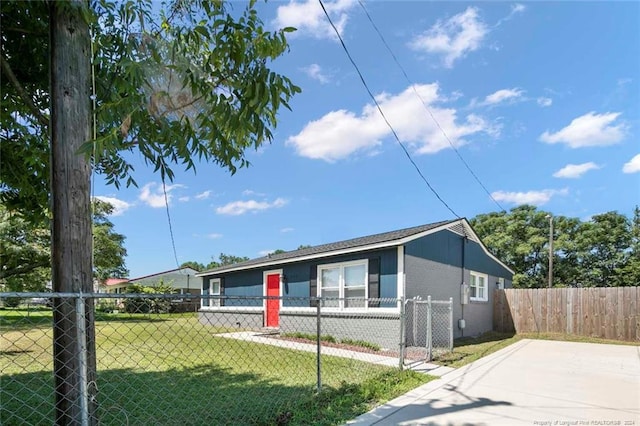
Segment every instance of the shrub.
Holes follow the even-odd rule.
[[[18,297],[8,297],[3,299],[4,303],[4,306],[10,308],[14,308],[18,307],[21,303],[23,299]]]

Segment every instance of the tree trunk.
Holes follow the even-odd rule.
[[[65,2],[50,1],[51,117],[51,197],[53,217],[52,226],[52,279],[54,292],[93,292],[92,281],[90,191],[90,165],[85,156],[77,154],[79,147],[90,139],[91,123],[90,82],[90,36],[88,24],[83,17],[83,10],[88,7],[86,2],[74,0]],[[54,304],[54,372],[56,403],[56,425],[74,425],[97,424],[95,394],[96,365],[95,352],[94,309],[92,299],[86,300],[84,304],[85,316],[81,317],[77,314],[75,300],[56,298]]]

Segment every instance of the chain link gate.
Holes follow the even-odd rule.
[[[405,342],[404,359],[405,363],[419,361],[430,361],[441,354],[453,351],[453,301],[452,297],[448,301],[432,300],[429,295],[426,300],[420,298],[406,299],[405,304]]]

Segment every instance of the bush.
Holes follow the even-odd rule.
[[[14,308],[18,307],[21,303],[23,299],[18,297],[10,297],[2,299],[4,303],[4,306],[10,308]]]
[[[112,313],[116,308],[115,301],[110,300],[108,301],[102,301],[98,302],[96,306],[96,310],[97,312],[108,313]]]
[[[151,303],[150,299],[145,299],[140,297],[138,298],[128,298],[124,299],[124,308],[125,312],[130,313],[149,313],[151,310]],[[145,289],[142,285],[136,284],[130,285],[127,290],[127,293],[132,294],[141,294],[146,293]]]

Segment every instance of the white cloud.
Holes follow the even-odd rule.
[[[502,89],[495,92],[487,96],[482,102],[478,103],[472,102],[472,106],[478,105],[479,106],[489,106],[507,102],[509,103],[513,103],[523,99],[524,90],[517,88],[513,88],[511,89]]]
[[[150,182],[143,186],[139,195],[139,199],[152,208],[161,208],[166,206],[165,201],[165,196],[161,185],[154,182]],[[180,184],[176,184],[172,185],[165,185],[167,200],[170,204],[173,197],[172,191],[177,188],[185,188],[185,186]]]
[[[210,239],[217,239],[222,238],[223,235],[219,233],[211,233],[206,235],[206,237]]]
[[[275,252],[275,249],[268,249],[266,250],[262,250],[258,252],[259,256],[267,256]]]
[[[496,201],[500,201],[518,205],[525,204],[530,204],[538,206],[547,203],[553,196],[560,195],[567,195],[569,190],[565,188],[560,190],[550,189],[546,189],[538,191],[516,192],[497,191],[492,193],[491,195]]]
[[[517,3],[512,5],[511,4],[511,9],[509,14],[505,17],[500,19],[494,26],[494,27],[498,27],[503,23],[512,19],[515,15],[523,13],[526,9],[526,6],[522,4]]]
[[[376,98],[387,118],[402,141],[407,143],[419,154],[431,154],[450,147],[449,143],[441,131],[426,111],[420,97],[429,107],[431,112],[454,145],[460,146],[466,143],[463,137],[482,132],[496,137],[500,131],[499,127],[474,114],[467,115],[462,123],[458,119],[456,109],[439,107],[434,105],[446,99],[438,95],[438,83],[414,86],[420,95],[418,99],[411,86],[398,95],[380,94]],[[346,110],[332,111],[319,119],[308,123],[301,132],[287,139],[286,144],[294,147],[300,156],[332,162],[346,157],[357,151],[372,151],[381,144],[383,139],[392,133],[373,104],[367,104],[360,115]]]
[[[292,33],[292,35],[309,35],[318,39],[336,39],[335,32],[331,27],[319,3],[315,0],[308,0],[301,2],[290,0],[288,4],[277,7],[277,15],[272,24],[277,28],[292,27],[297,28],[297,32]],[[334,1],[325,1],[324,4],[327,11],[338,31],[342,36],[348,20],[348,11],[357,4],[356,0],[336,0]]]
[[[247,189],[242,192],[242,195],[247,196],[258,196],[262,197],[266,195],[267,194],[257,192],[252,190]]]
[[[243,200],[231,202],[221,207],[216,208],[216,212],[219,214],[228,215],[241,215],[247,213],[254,213],[265,210],[282,207],[288,203],[288,201],[282,198],[278,198],[272,202],[251,200],[241,201]]]
[[[593,111],[572,120],[570,124],[557,132],[553,133],[546,131],[539,137],[541,141],[549,144],[560,143],[564,143],[573,148],[596,146],[605,146],[615,144],[619,142],[624,138],[626,130],[626,126],[623,122],[614,123],[621,114],[618,112],[598,114]]]
[[[102,201],[106,202],[112,205],[114,209],[111,216],[119,216],[123,214],[127,210],[133,206],[133,204],[127,202],[114,197],[100,196],[96,196],[95,198]]]
[[[445,21],[440,20],[428,30],[410,42],[409,46],[414,50],[429,53],[442,54],[445,67],[451,68],[456,60],[465,56],[470,52],[479,49],[483,41],[489,30],[479,17],[478,9],[474,7],[468,7],[465,11],[452,17]]]
[[[281,233],[286,233],[294,231],[294,228],[290,227],[285,227],[280,230]]]
[[[545,97],[538,97],[537,100],[537,104],[542,107],[547,107],[551,106],[553,101],[551,98]]]
[[[568,164],[553,174],[553,177],[560,178],[578,178],[587,172],[591,170],[596,170],[602,167],[593,162],[586,162],[588,163],[576,164]]]
[[[201,200],[208,199],[210,196],[212,192],[211,190],[207,190],[203,192],[196,195],[195,196],[196,199]]]
[[[320,83],[325,84],[329,82],[328,78],[322,71],[320,65],[314,63],[306,67],[300,69],[305,72],[309,77],[320,82]]]
[[[178,198],[178,201],[183,202],[187,202],[191,199],[190,198],[189,196],[183,196]]]
[[[512,5],[511,10],[511,15],[524,12],[526,10],[526,6],[522,4],[517,4],[519,3]]]
[[[629,173],[627,174],[640,172],[640,154],[636,154],[631,160],[624,164],[623,169],[623,173]]]

